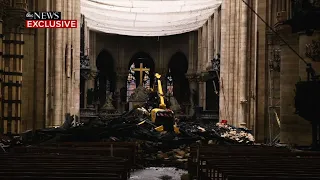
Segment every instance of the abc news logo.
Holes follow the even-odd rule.
[[[35,11],[33,12],[28,12],[25,14],[25,18],[26,28],[77,28],[78,25],[77,20],[62,20],[62,17],[61,12],[50,11],[42,12]]]
[[[33,12],[27,12],[25,15],[25,20],[61,20],[61,12],[57,12],[51,11],[41,12],[35,11]]]

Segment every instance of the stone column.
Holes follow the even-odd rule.
[[[71,112],[74,107],[73,103],[74,102],[69,100],[70,98],[73,99],[72,94],[73,96],[72,87],[72,82],[71,73],[72,69],[71,69],[73,45],[72,44],[72,35],[73,37],[72,29],[70,28],[68,29],[66,29],[66,41],[67,39],[66,46],[66,53],[65,51],[66,56],[65,71],[66,76],[65,80],[66,94],[65,104],[66,112]],[[72,11],[73,5],[72,1],[67,1],[67,7],[65,13],[66,17],[64,18],[68,19],[72,19],[73,18],[73,14]],[[84,92],[85,94],[84,103],[84,107],[86,107],[86,88]],[[80,31],[80,27],[78,30]],[[87,84],[86,81],[85,84]]]
[[[204,73],[206,71],[206,67],[205,67],[208,60],[208,21],[202,28],[202,54],[201,65],[201,69],[200,73]],[[200,81],[199,83],[199,87],[200,99],[199,97],[200,102],[199,105],[203,107],[204,110],[206,107],[206,82],[202,81]]]
[[[61,102],[60,101],[61,106],[61,110],[62,110],[61,114],[62,118],[60,120],[60,125],[64,122],[65,116],[69,109],[67,100],[69,100],[73,101],[73,97],[70,98],[66,95],[68,95],[68,91],[67,74],[66,72],[68,52],[69,51],[68,46],[68,30],[70,29],[63,29],[62,32],[61,43],[60,41],[62,48],[62,61],[61,66],[62,70],[61,79],[61,87],[62,91]],[[62,1],[62,9],[61,13],[65,15],[64,19],[65,18],[68,18],[67,7],[68,9],[68,1]],[[73,106],[75,105],[73,104],[72,104]]]
[[[198,57],[196,63],[197,61],[197,67],[196,69],[198,74],[202,73],[201,72],[201,70],[202,62],[201,64],[202,60],[202,28],[199,28],[198,31]]]
[[[63,42],[62,36],[63,34],[63,29],[56,29],[55,31],[55,35],[54,33],[55,38],[55,42],[54,53],[55,51],[54,58],[54,75],[53,80],[54,78],[53,99],[53,110],[52,117],[53,117],[50,125],[48,126],[55,127],[60,126],[62,123],[64,118],[62,110],[62,95],[63,97],[62,82],[63,67],[62,65],[64,61],[62,52],[63,46],[62,42]],[[56,11],[62,11],[62,2],[60,1],[56,1]]]
[[[193,115],[194,113],[194,109],[196,104],[198,104],[198,102],[194,102],[197,100],[193,98],[195,97],[193,97],[195,92],[198,92],[198,84],[197,77],[195,73],[189,73],[191,74],[187,74],[186,76],[189,82],[190,88],[190,92],[191,96],[190,97],[191,106],[190,110],[189,115]]]
[[[220,27],[218,27],[218,22],[217,24],[218,16],[218,10],[216,10],[213,15],[212,21],[213,27],[213,56],[216,56],[218,51],[217,46],[218,48],[218,40],[217,42],[218,36],[218,28],[222,28]]]
[[[200,91],[201,97],[200,96],[201,105],[203,108],[204,111],[206,108],[206,82],[202,80],[201,81],[200,83],[199,81],[199,90],[200,88],[202,89],[198,91]]]
[[[86,90],[93,89],[94,91],[95,87],[95,83],[97,72],[95,56],[94,54],[95,50],[95,36],[94,32],[90,32],[89,28],[87,28],[84,30],[86,31],[85,36],[85,45],[86,49],[85,51],[86,55],[88,55],[90,62],[90,64],[91,72],[93,76],[89,79],[86,82]],[[93,105],[92,103],[93,107],[95,102],[94,100],[94,97],[92,97],[93,99]],[[86,23],[85,26],[86,27]],[[87,97],[87,94],[86,95]]]
[[[230,13],[229,8],[230,4],[230,0],[225,0],[227,1],[223,1],[221,8],[221,39],[221,52],[220,73],[220,85],[219,106],[219,119],[222,120],[230,120],[229,108],[229,92],[228,90],[229,86],[228,81],[229,83],[229,78],[228,74],[230,70],[229,67],[229,63],[230,59],[229,54],[229,35],[230,27],[229,29]]]
[[[117,110],[121,113],[123,113],[125,109],[125,103],[121,102],[120,96],[121,94],[120,90],[122,90],[120,89],[126,86],[127,76],[127,74],[126,73],[122,73],[117,75],[116,84],[116,93],[117,101],[116,99],[117,103]]]
[[[208,35],[207,40],[207,51],[208,53],[206,62],[205,66],[206,66],[208,62],[212,60],[214,56],[214,46],[213,48],[214,42],[213,44],[214,38],[214,30],[213,32],[214,28],[213,19],[212,15],[210,18],[209,16],[208,22],[208,26],[207,30],[208,28],[207,37]]]
[[[84,32],[85,39],[84,37],[85,49],[84,47],[85,52],[83,53],[89,57],[90,61],[89,60],[92,75],[95,75],[96,71],[95,64],[92,64],[92,63],[89,51],[90,43],[90,34],[89,29],[86,22],[84,22],[84,28],[85,34]],[[87,93],[90,88],[94,89],[94,84],[95,76],[87,80],[86,80],[85,84],[85,88],[86,96],[87,97]],[[85,104],[86,106],[84,107],[87,107],[87,98],[84,99],[86,100]]]
[[[87,43],[89,44],[89,46],[88,50],[88,54],[90,61],[90,66],[92,71],[97,72],[96,61],[96,55],[95,53],[96,49],[95,45],[96,39],[95,32],[91,32],[88,30],[89,31],[88,34],[88,41],[91,41]],[[95,84],[95,79],[94,79],[90,81],[88,81],[88,88],[94,88]]]
[[[74,107],[72,112],[71,113],[71,114],[79,117],[80,115],[80,32],[79,28],[75,28],[75,33],[73,37],[73,43],[74,51],[73,49],[74,54],[73,61],[73,72],[72,70],[73,78],[72,82],[73,86],[72,92],[73,97],[73,101]],[[80,1],[74,1],[74,19],[77,20],[78,24],[77,26],[80,27],[81,14],[80,9]]]
[[[3,23],[2,19],[0,19],[0,111],[1,109],[0,114],[0,134],[3,133],[4,133],[3,130],[4,127],[3,118],[2,105],[3,101],[2,101],[3,99],[2,94],[3,96],[2,89],[3,91],[2,87],[3,79],[2,74],[4,65],[2,57],[3,53],[3,33],[2,29],[3,27]],[[2,14],[0,14],[0,17],[1,18],[2,18]],[[0,13],[1,13],[2,10],[3,12],[3,8],[1,11],[0,9]]]
[[[236,61],[237,52],[236,45],[237,47],[236,41],[238,40],[236,28],[237,21],[236,16],[237,18],[237,12],[236,5],[238,2],[230,0],[230,8],[229,6],[230,15],[229,13],[230,19],[230,23],[229,27],[230,27],[228,38],[229,42],[229,47],[228,52],[229,56],[228,63],[229,67],[228,74],[229,78],[227,84],[228,82],[228,90],[227,88],[228,94],[228,98],[227,96],[228,102],[228,110],[230,115],[230,119],[228,119],[229,123],[235,125],[236,125],[237,120],[235,119],[236,117],[237,112],[236,105],[237,104],[235,91],[237,84],[236,85],[237,75],[237,65],[238,60]]]
[[[222,17],[221,15],[221,11],[217,9],[214,15],[215,17],[215,28],[216,32],[215,41],[215,52],[214,56],[215,55],[219,53],[221,53],[221,36],[222,28],[221,21]]]
[[[214,34],[213,28],[214,30],[213,21],[213,16],[212,16],[208,18],[207,35],[207,57],[205,61],[204,67],[207,68],[209,63],[211,66],[211,60],[213,60],[214,56],[213,40]],[[206,82],[204,82],[203,89],[204,89],[203,93],[204,93],[204,110],[206,107],[206,98],[207,100],[206,93]]]
[[[202,55],[201,68],[201,72],[205,72],[206,71],[206,67],[205,67],[208,60],[208,33],[209,35],[208,30],[208,21],[207,23],[203,25],[202,32]]]
[[[4,63],[3,74],[3,115],[4,129],[4,133],[13,134],[20,133],[21,127],[21,98],[22,76],[22,70],[23,48],[23,33],[24,21],[23,17],[25,13],[25,9],[15,9],[12,11],[7,10],[8,14],[4,21],[5,25],[3,43],[4,47],[3,56]]]
[[[240,24],[240,41],[239,46],[240,52],[239,73],[239,89],[238,94],[239,92],[239,100],[241,101],[236,103],[240,103],[237,121],[238,119],[238,126],[246,126],[246,117],[247,97],[246,91],[247,81],[247,75],[246,77],[247,71],[247,54],[248,44],[247,40],[248,36],[247,37],[248,23],[248,9],[247,7],[242,1],[240,7],[241,11],[240,19],[241,17]]]
[[[199,105],[201,108],[202,106],[204,110],[206,108],[205,105],[205,99],[206,101],[205,97],[206,91],[205,86],[206,88],[206,82],[202,81],[202,78],[199,82],[198,80],[199,94]]]
[[[295,134],[300,131],[299,120],[299,115],[294,114],[295,110],[294,102],[295,92],[294,94],[295,85],[299,80],[299,57],[293,53],[291,49],[286,44],[282,43],[281,46],[281,57],[280,88],[280,120],[281,124],[280,133],[280,141],[283,143],[292,143],[296,142],[299,138],[300,134]],[[281,30],[281,35],[290,46],[298,53],[298,36],[295,34],[291,34],[289,27],[283,27],[282,32]]]
[[[2,73],[4,69],[4,62],[2,57],[3,53],[3,20],[4,12],[8,2],[3,0],[1,1],[0,2],[0,134],[4,133],[4,129],[3,114],[2,108],[3,98],[3,90],[2,86],[3,80],[3,73]]]
[[[194,104],[195,104],[194,100],[192,97],[193,90],[197,91],[198,87],[197,87],[198,85],[196,81],[193,81],[194,77],[195,77],[197,72],[196,59],[194,56],[195,50],[195,32],[190,32],[189,35],[189,49],[188,67],[188,71],[186,75],[186,76],[189,81],[189,87],[191,96],[190,97],[191,106],[190,111],[190,115],[193,115],[194,109]],[[197,104],[199,103],[197,102],[195,103]]]
[[[254,113],[255,113],[254,127],[254,132],[255,138],[257,142],[265,142],[267,138],[268,124],[267,125],[268,119],[267,115],[268,113],[268,73],[268,59],[266,50],[267,48],[266,40],[266,36],[267,30],[264,23],[255,16],[254,29],[254,44],[251,46],[255,47],[253,55],[255,56],[253,63],[256,68],[253,68],[253,72],[255,77],[253,77],[251,82],[256,82],[253,86],[254,90],[256,94],[250,101],[256,101],[252,104],[255,105]],[[267,11],[266,13],[267,5],[267,0],[259,0],[255,2],[255,11],[259,12],[259,14],[263,19],[267,19]]]
[[[116,106],[117,110],[121,113],[124,112],[125,108],[125,103],[122,103],[121,100],[120,96],[121,94],[120,92],[121,88],[126,87],[126,83],[128,72],[127,65],[125,62],[125,46],[124,48],[125,43],[122,42],[124,42],[123,39],[120,38],[118,42],[118,61],[116,64],[117,75],[116,78],[116,91],[115,89],[116,96],[116,100],[117,104]]]
[[[84,29],[85,33],[85,54],[89,56],[89,52],[90,42],[90,31],[88,26],[87,25],[86,20],[84,23],[85,27],[84,25],[85,31]]]
[[[193,32],[189,32],[189,44],[188,42],[189,47],[188,48],[189,52],[188,57],[189,55],[188,62],[188,72],[191,72],[196,73],[193,71],[197,70],[195,68],[194,51],[195,37],[195,33]]]
[[[201,76],[200,75],[202,71],[202,67],[203,51],[202,45],[203,47],[202,40],[202,28],[204,27],[202,27],[198,29],[198,51],[197,66],[196,71],[197,69],[197,75]],[[198,106],[201,106],[201,102],[200,97],[201,97],[200,90],[202,86],[200,86],[201,84],[202,83],[198,82],[198,95],[199,99],[198,97],[198,103],[197,101]]]

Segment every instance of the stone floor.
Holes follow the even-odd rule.
[[[185,174],[187,174],[187,171],[179,169],[167,167],[149,167],[151,168],[141,169],[143,170],[138,170],[132,173],[131,174],[130,180],[180,180],[182,175]]]

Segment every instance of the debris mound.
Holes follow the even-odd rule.
[[[199,121],[197,117],[181,119],[172,117],[175,125],[175,130],[171,132],[162,130],[151,119],[151,113],[152,109],[158,108],[159,100],[156,93],[142,88],[141,93],[137,92],[133,95],[133,98],[143,99],[145,103],[138,106],[134,107],[129,111],[117,116],[100,116],[99,118],[84,122],[81,122],[74,118],[70,118],[70,115],[66,116],[65,122],[62,126],[55,128],[48,128],[31,131],[31,130],[25,132],[15,139],[0,138],[0,145],[3,150],[10,147],[20,145],[41,145],[68,142],[97,142],[101,141],[114,142],[137,142],[139,145],[139,156],[142,164],[150,167],[150,164],[161,165],[176,163],[186,163],[190,153],[189,145],[196,142],[212,144],[246,144],[250,145],[254,143],[254,139],[250,131],[246,129],[242,129],[234,127],[225,123],[217,123],[210,121]]]
[[[154,165],[169,166],[174,163],[181,164],[184,168],[190,154],[190,150],[189,146],[195,142],[213,144],[247,144],[249,145],[254,143],[254,139],[249,130],[236,128],[232,126],[223,123],[201,122],[196,122],[191,120],[179,121],[176,123],[180,133],[168,132],[164,131],[160,132],[154,129],[157,127],[150,119],[148,110],[142,108],[136,108],[119,116],[111,119],[102,119],[96,120],[86,123],[81,123],[71,122],[69,117],[61,127],[41,129],[34,131],[27,131],[21,134],[20,138],[10,139],[2,137],[0,142],[3,149],[11,146],[24,145],[42,145],[63,142],[96,142],[100,141],[119,142],[137,142],[139,145],[139,155],[140,163],[144,166],[150,166]]]

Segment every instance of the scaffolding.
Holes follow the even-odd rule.
[[[277,36],[272,32],[268,32],[268,68],[268,122],[268,130],[269,134],[268,141],[269,144],[273,144],[278,142],[280,138],[280,120],[279,116],[280,112],[280,85],[281,53],[280,48]]]

